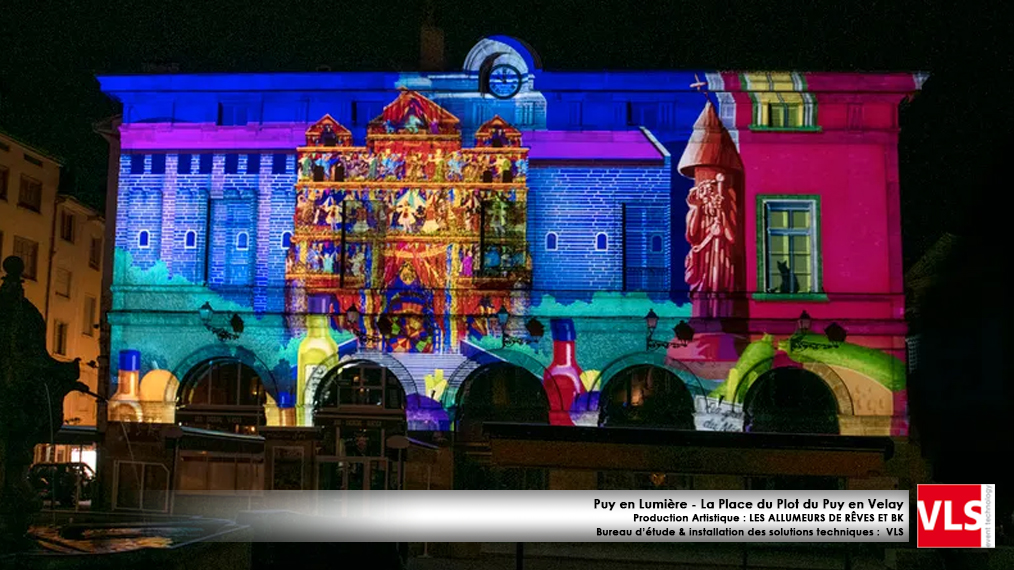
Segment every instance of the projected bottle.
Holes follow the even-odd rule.
[[[576,332],[572,319],[551,319],[551,330],[553,338],[553,361],[545,371],[543,381],[550,406],[550,424],[555,425],[573,425],[570,412],[574,399],[585,391],[581,378],[581,370],[576,361]]]
[[[119,357],[117,391],[110,400],[107,413],[109,421],[120,422],[136,422],[141,420],[141,411],[138,399],[140,375],[141,353],[136,350],[120,350]]]
[[[316,374],[321,375],[326,371],[318,370],[324,362],[338,351],[338,346],[332,337],[330,331],[330,318],[328,312],[328,300],[326,295],[312,295],[308,300],[308,313],[306,317],[307,336],[300,343],[297,356],[297,389],[296,398],[297,416],[302,419],[304,407],[312,402],[305,402],[305,392],[308,381]]]

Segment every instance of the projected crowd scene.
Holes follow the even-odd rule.
[[[668,72],[552,72],[520,41],[498,36],[477,43],[460,72],[249,74],[101,77],[102,90],[123,103],[112,312],[112,354],[118,356],[110,421],[174,424],[243,435],[317,430],[321,448],[280,447],[268,454],[316,454],[312,487],[385,488],[393,485],[391,435],[452,434],[457,442],[483,442],[482,423],[500,421],[583,427],[653,427],[708,431],[907,436],[906,384],[897,152],[897,104],[922,81],[912,74],[763,73],[698,70]],[[480,466],[462,471],[462,479],[498,476]],[[273,479],[277,485],[288,455],[278,455]]]

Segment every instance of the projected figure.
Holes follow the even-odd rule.
[[[696,317],[731,317],[734,311],[729,294],[745,289],[742,263],[738,192],[738,186],[743,167],[736,147],[709,100],[695,124],[693,133],[679,164],[679,173],[696,181],[687,196],[686,237],[691,247],[685,261],[685,279],[691,293],[692,315]]]

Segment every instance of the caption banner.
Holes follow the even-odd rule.
[[[890,491],[863,491],[789,492],[767,491],[422,491],[302,492],[269,491],[254,501],[261,510],[240,516],[256,530],[271,529],[264,541],[454,542],[595,542],[599,541],[690,542],[908,542],[910,510],[908,490]]]

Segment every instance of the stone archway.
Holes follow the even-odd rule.
[[[303,393],[305,405],[302,410],[297,410],[297,415],[303,421],[298,425],[309,426],[313,425],[313,405],[322,380],[334,370],[358,361],[367,361],[392,371],[399,381],[407,398],[419,394],[415,380],[407,368],[400,362],[389,354],[378,352],[360,352],[353,354],[342,356],[335,354],[321,363],[316,369],[315,373],[307,378]]]
[[[834,396],[837,406],[839,416],[845,416],[850,417],[854,415],[854,407],[851,394],[847,386],[843,380],[831,367],[817,361],[809,361],[799,364],[799,368],[807,370],[822,380]],[[776,358],[769,358],[758,362],[740,376],[746,380],[756,372],[765,371],[752,382],[741,382],[736,388],[733,403],[743,403],[749,390],[763,374],[773,370],[772,365]]]
[[[695,430],[694,398],[682,379],[669,369],[651,364],[638,364],[624,369],[613,375],[602,388],[599,400],[599,415],[598,424],[604,427],[625,427],[630,426]]]
[[[760,376],[748,389],[743,402],[744,418],[744,432],[777,433],[841,434],[839,402],[831,387],[817,374],[804,368],[791,366],[771,369]]]
[[[216,358],[228,358],[237,360],[255,371],[266,388],[277,390],[278,382],[267,365],[252,351],[240,346],[229,346],[221,344],[205,346],[191,353],[179,361],[171,371],[171,375],[177,379],[184,378],[190,371],[203,362]]]
[[[194,427],[240,434],[254,434],[257,427],[266,425],[265,403],[266,399],[266,388],[258,371],[234,357],[213,357],[199,363],[190,369],[180,383],[177,393],[175,418],[177,422]]]
[[[482,349],[471,356],[458,366],[447,381],[446,387],[441,397],[441,402],[445,409],[453,408],[457,402],[457,393],[468,377],[481,367],[497,364],[510,364],[523,368],[540,380],[544,377],[546,369],[544,365],[530,356],[522,352],[508,349]]]

